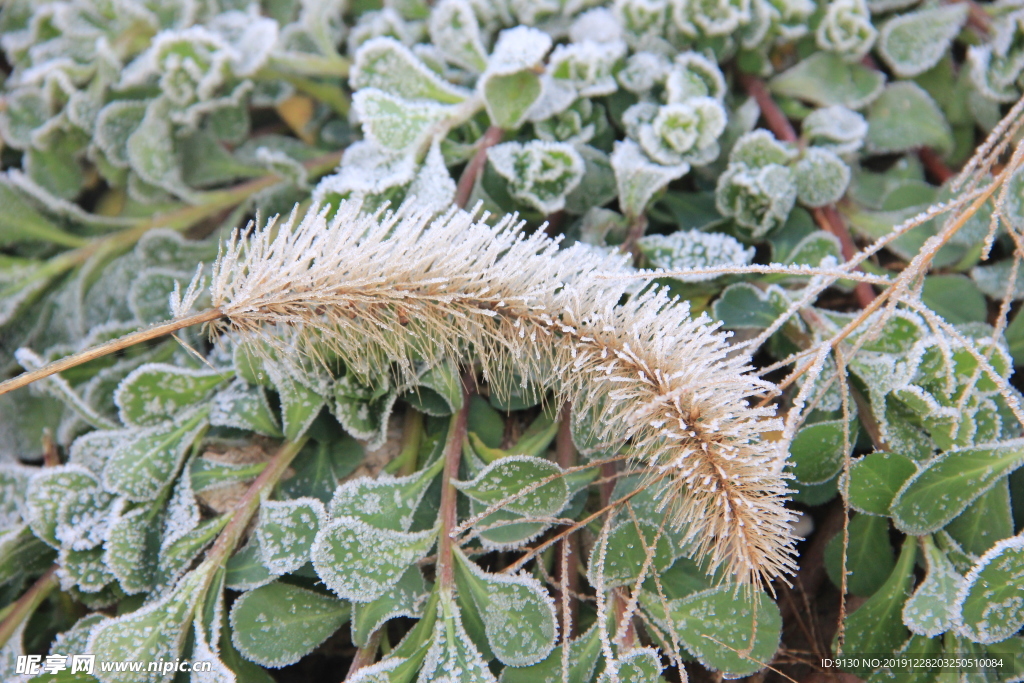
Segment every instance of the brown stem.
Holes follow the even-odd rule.
[[[264,492],[270,490],[280,479],[309,438],[304,436],[296,440],[284,442],[234,507],[231,513],[231,518],[218,537],[207,556],[206,561],[219,565],[223,564],[234,552],[251,520],[259,508]]]
[[[918,156],[925,168],[927,172],[931,174],[940,185],[957,175],[945,163],[939,155],[932,148],[921,148],[918,152]]]
[[[640,255],[637,245],[638,240],[644,235],[648,225],[648,220],[645,214],[641,214],[632,220],[628,230],[627,235],[623,243],[619,247],[621,251],[631,253],[635,264],[639,261]]]
[[[844,260],[849,261],[854,258],[858,251],[844,220],[832,204],[828,206],[813,209],[812,214],[819,227],[833,235],[839,239]],[[863,308],[871,304],[876,294],[869,283],[861,281],[855,285],[854,292],[859,305]]]
[[[43,464],[44,467],[55,467],[61,465],[61,460],[57,445],[51,433],[49,428],[45,428],[42,436]]]
[[[168,335],[187,327],[212,321],[222,317],[221,309],[215,308],[188,317],[159,324],[121,337],[92,348],[52,362],[41,368],[27,372],[0,383],[0,395],[4,394],[27,385],[35,381],[119,351],[134,345]]]
[[[559,587],[556,591],[556,599],[562,606],[562,630],[563,638],[568,639],[573,636],[578,619],[579,605],[576,597],[579,593],[579,575],[576,569],[579,546],[578,538],[574,533],[560,541],[556,552],[555,577]],[[571,429],[571,405],[567,402],[561,409],[559,429],[556,438],[556,458],[558,465],[564,469],[576,466],[577,454],[572,438]]]
[[[358,648],[344,680],[348,680],[352,678],[356,672],[365,667],[373,664],[376,658],[384,632],[383,626],[371,634],[365,646]]]
[[[482,171],[487,159],[487,150],[501,141],[504,131],[496,126],[490,126],[477,143],[477,150],[463,172],[458,183],[455,198],[455,204],[461,208],[466,208],[477,178]]]
[[[771,130],[780,141],[794,142],[798,139],[795,131],[789,120],[776,103],[762,80],[750,74],[740,74],[739,79],[744,88],[756,101],[763,117]]]
[[[467,431],[469,400],[468,392],[463,387],[463,405],[453,417],[443,456],[445,460],[442,475],[442,491],[439,514],[441,525],[438,547],[437,570],[437,577],[442,588],[454,590],[454,570],[452,548],[454,540],[451,535],[457,524],[457,491],[453,482],[457,480],[458,476],[463,444]]]
[[[46,597],[57,587],[58,583],[56,575],[57,564],[47,570],[15,603],[4,619],[0,624],[0,647],[4,646],[26,619],[30,617]]]

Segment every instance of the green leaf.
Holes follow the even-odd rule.
[[[386,439],[388,423],[397,395],[397,390],[393,387],[385,374],[379,375],[372,386],[367,386],[359,382],[354,376],[347,374],[335,381],[332,411],[345,430],[355,438],[367,441],[367,449],[372,450],[380,447]]]
[[[356,92],[353,97],[353,107],[360,121],[365,139],[372,141],[379,148],[397,153],[418,151],[431,135],[435,135],[442,123],[453,114],[452,107],[428,101],[409,101],[374,88],[365,88]]]
[[[948,631],[952,623],[953,607],[962,578],[943,551],[936,547],[930,536],[923,536],[922,540],[927,570],[924,581],[919,585],[903,607],[902,616],[904,624],[914,633],[921,636],[933,637]]]
[[[632,649],[619,657],[616,663],[617,667],[617,677],[613,678],[609,671],[605,671],[598,679],[598,683],[613,683],[616,679],[621,683],[663,683],[664,679],[660,675],[664,667],[661,662],[660,656],[657,650],[648,647]]]
[[[514,496],[502,508],[522,515],[543,517],[552,515],[563,509],[568,501],[568,489],[564,479],[559,476],[563,470],[556,464],[541,458],[519,455],[512,455],[498,460],[485,467],[470,482],[455,482],[455,486],[465,494],[489,507]],[[522,491],[549,478],[553,479],[519,496]]]
[[[950,324],[960,324],[972,322],[987,322],[987,306],[985,298],[974,281],[963,275],[932,275],[925,278],[922,294],[922,300],[926,305],[945,319]]]
[[[356,54],[350,78],[351,87],[356,91],[368,88],[375,88],[408,100],[430,100],[450,104],[456,104],[466,99],[468,93],[449,84],[433,72],[407,48],[395,39],[388,37],[378,37],[363,43]]]
[[[860,512],[875,515],[888,516],[894,497],[908,479],[917,472],[917,467],[911,459],[899,453],[883,452],[875,452],[861,458],[852,465],[849,476],[848,499],[851,506]]]
[[[275,575],[270,572],[260,559],[261,555],[258,539],[254,536],[250,536],[248,543],[228,560],[226,566],[225,585],[232,590],[241,591],[251,590],[260,586],[265,585],[274,579]]]
[[[126,145],[127,156],[132,170],[146,183],[183,197],[187,197],[195,194],[183,182],[174,143],[175,138],[169,114],[171,105],[169,101],[159,97],[147,106],[146,113],[138,127],[128,138]]]
[[[322,643],[340,628],[350,618],[351,608],[347,602],[317,592],[277,581],[244,593],[232,605],[230,616],[233,644],[245,658],[266,667],[279,668],[295,663]]]
[[[610,159],[611,165],[614,172],[620,208],[627,218],[632,220],[644,214],[652,198],[672,181],[681,178],[689,171],[689,165],[664,166],[650,161],[639,145],[630,139],[616,141]]]
[[[265,390],[260,386],[253,386],[240,379],[218,392],[213,397],[210,415],[210,425],[231,427],[252,431],[266,436],[279,437],[284,436],[268,403]]]
[[[956,449],[940,454],[904,483],[892,503],[891,512],[897,528],[914,535],[935,532],[961,513],[971,503],[998,483],[1003,477],[1024,464],[1024,440],[1017,439],[989,446]]]
[[[205,407],[181,415],[177,421],[154,427],[136,430],[111,454],[104,467],[103,474],[104,486],[110,491],[124,496],[133,501],[140,502],[155,499],[163,488],[172,481],[194,439],[204,427],[209,409]]]
[[[485,572],[468,560],[460,551],[454,550],[456,577],[460,593],[464,591],[471,596],[483,621],[488,642],[495,656],[508,666],[530,666],[543,660],[554,649],[557,630],[554,602],[539,581],[526,575],[494,574]]]
[[[65,503],[81,494],[87,495],[103,493],[99,481],[93,473],[83,467],[76,465],[63,465],[39,470],[30,480],[26,496],[25,518],[35,534],[52,547],[57,548],[62,544],[57,534],[62,521]]]
[[[24,525],[4,526],[4,531],[0,533],[0,586],[12,583],[22,577],[27,577],[44,572],[56,559],[53,551],[46,543],[36,536],[28,526]]]
[[[316,418],[326,403],[323,394],[307,386],[293,377],[287,370],[275,363],[267,363],[265,367],[279,393],[281,404],[283,431],[287,440],[294,441],[303,435]]]
[[[85,243],[82,239],[65,231],[35,208],[21,193],[17,191],[6,175],[0,175],[0,206],[5,207],[0,217],[0,246],[8,246],[24,241],[33,241],[48,242],[62,246],[75,247]]]
[[[1014,635],[1024,624],[1024,537],[1016,536],[999,542],[986,553],[965,577],[954,607],[954,620],[958,631],[975,642],[986,644],[997,643]]]
[[[364,460],[364,449],[356,440],[346,435],[341,435],[340,438],[307,443],[292,464],[295,474],[278,485],[283,496],[290,498],[299,498],[305,496],[311,496],[326,504],[330,502],[340,481],[356,469]]]
[[[834,420],[812,424],[801,429],[793,440],[790,450],[790,458],[793,474],[799,482],[806,484],[819,484],[831,480],[842,468],[845,456],[844,449],[844,431],[849,432],[845,440],[851,452],[857,440],[857,422],[853,421],[850,429],[846,429],[845,420]]]
[[[886,77],[881,72],[858,63],[849,63],[837,54],[822,51],[814,53],[786,71],[774,77],[769,84],[772,91],[777,95],[800,99],[822,107],[841,105],[854,110],[862,108],[870,103],[881,94]]]
[[[437,617],[434,621],[430,647],[424,660],[424,664],[418,680],[426,681],[441,680],[450,676],[457,676],[462,683],[495,683],[496,680],[481,655],[475,648],[472,641],[464,627],[458,607],[448,592],[443,591],[435,609]]]
[[[874,594],[885,582],[895,564],[895,556],[889,541],[889,523],[887,518],[861,514],[854,517],[849,523],[849,544],[846,557],[847,587],[848,593],[865,597]],[[841,575],[843,543],[843,534],[841,530],[830,539],[825,549],[824,558],[826,570],[834,585],[841,588]]]
[[[1009,483],[1009,477],[1005,477],[1002,483],[998,483],[991,489],[983,494],[947,525],[946,530],[955,541],[967,552],[980,557],[998,541],[1013,535],[1014,529],[1011,507]]]
[[[515,200],[540,213],[546,215],[564,208],[567,195],[578,186],[584,175],[585,163],[578,151],[571,144],[541,140],[534,140],[526,143],[510,142],[493,146],[488,151],[488,160],[491,166],[507,183],[507,191]]]
[[[790,303],[784,291],[776,285],[770,285],[765,292],[750,283],[736,283],[726,288],[715,302],[713,308],[713,316],[724,323],[725,327],[732,329],[758,329],[767,328],[788,309]]]
[[[936,65],[945,54],[967,19],[969,9],[966,5],[954,4],[900,14],[888,20],[882,27],[878,35],[877,47],[879,54],[898,77],[907,78],[919,75]]]
[[[134,594],[151,590],[156,577],[157,555],[160,549],[162,525],[162,500],[151,504],[141,506],[114,517],[107,532],[107,538],[104,545],[104,561],[127,594]]]
[[[174,589],[161,598],[133,612],[97,624],[92,631],[87,648],[100,661],[171,661],[178,659],[206,579],[206,572],[194,571],[183,578]],[[104,672],[97,666],[96,676],[103,683],[163,683],[167,678],[165,673],[149,671]]]
[[[407,532],[413,521],[413,517],[426,491],[443,467],[443,458],[438,458],[430,467],[412,475],[396,478],[382,472],[376,479],[361,477],[350,480],[339,486],[330,502],[329,509],[331,517],[354,517],[376,528]]]
[[[916,539],[909,537],[904,542],[897,564],[882,587],[846,619],[844,644],[840,649],[834,641],[832,650],[837,654],[844,653],[856,654],[867,653],[882,655],[893,652],[906,640],[909,634],[901,619],[901,609],[912,590],[914,579],[913,571],[916,552]],[[848,670],[864,678],[871,669],[863,667]]]
[[[323,504],[317,499],[309,497],[286,501],[264,501],[260,507],[259,523],[255,531],[259,541],[260,557],[264,565],[274,574],[283,574],[295,571],[309,561],[311,547],[317,532],[326,521],[326,514]]]
[[[161,363],[154,363],[141,366],[129,374],[120,384],[114,396],[122,422],[130,426],[154,426],[173,419],[178,413],[203,401],[215,387],[226,379],[224,374],[210,370],[194,370]]]
[[[805,153],[803,157],[794,164],[793,171],[797,189],[798,199],[804,204],[811,207],[819,207],[834,203],[843,197],[849,184],[851,175],[849,166],[833,152],[826,149],[811,147]]]
[[[516,130],[524,120],[528,111],[540,95],[542,90],[540,77],[531,71],[525,70],[516,73],[505,75],[489,75],[483,82],[483,94],[489,115],[494,125],[506,130]]]
[[[781,630],[781,617],[777,605],[761,592],[755,593],[756,604],[733,586],[721,586],[696,593],[684,598],[667,601],[668,620],[660,598],[645,591],[640,596],[641,606],[665,629],[671,628],[684,646],[706,667],[720,671],[727,678],[737,678],[755,673],[771,662],[779,645]]]
[[[943,113],[929,94],[913,82],[904,81],[888,85],[879,97],[872,103],[868,113],[869,129],[865,140],[868,151],[881,154],[907,151],[929,146],[942,154],[951,151],[954,145],[951,128]]]
[[[643,522],[639,526],[643,533],[642,539],[636,525],[630,518],[616,525],[608,535],[603,564],[599,562],[601,543],[596,543],[592,549],[588,564],[588,579],[592,585],[600,585],[599,576],[603,576],[603,585],[609,588],[626,585],[632,585],[638,578],[646,557],[645,546],[651,547],[657,534],[657,527]],[[669,567],[674,561],[676,552],[668,534],[663,532],[658,539],[650,567],[646,570],[648,575],[652,573],[659,573]]]
[[[380,597],[368,603],[353,603],[352,632],[353,642],[362,647],[367,644],[372,633],[388,621],[396,617],[403,616],[417,619],[423,616],[423,604],[429,591],[428,587],[419,568],[414,565],[408,567],[397,583]]]
[[[407,567],[426,556],[436,537],[435,529],[412,533],[376,528],[354,517],[340,517],[334,519],[317,533],[311,553],[314,568],[325,584],[342,598],[358,602],[370,602],[382,596],[400,580]]]
[[[599,631],[596,624],[589,628],[587,632],[569,642],[569,681],[588,681],[592,679],[601,651]],[[563,683],[562,668],[562,650],[560,645],[541,661],[533,665],[525,667],[508,666],[503,669],[500,678],[500,683]]]

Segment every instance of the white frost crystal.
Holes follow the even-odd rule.
[[[751,263],[755,252],[753,247],[746,248],[737,240],[721,233],[706,233],[699,230],[681,230],[669,235],[648,235],[639,240],[638,245],[653,266],[667,270],[673,271],[720,266],[743,266]],[[715,275],[695,275],[693,276],[673,276],[677,279],[688,282],[694,282],[714,279]]]

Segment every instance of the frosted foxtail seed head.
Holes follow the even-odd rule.
[[[275,328],[292,327],[299,345],[315,358],[325,346],[356,374],[390,368],[402,383],[415,378],[414,362],[475,361],[498,392],[504,376],[537,377],[556,397],[593,416],[593,437],[600,442],[630,441],[632,462],[638,469],[660,472],[672,482],[666,508],[700,558],[707,558],[710,572],[722,566],[740,582],[760,585],[794,570],[792,513],[785,508],[787,488],[776,467],[773,446],[760,438],[763,432],[781,429],[773,408],[751,408],[746,399],[775,389],[753,373],[747,357],[730,353],[727,337],[708,316],[690,317],[688,304],[669,297],[665,291],[653,287],[627,298],[631,282],[624,277],[628,257],[575,247],[564,249],[541,232],[526,236],[509,215],[492,226],[454,207],[439,218],[406,206],[393,213],[360,214],[356,204],[343,203],[329,221],[327,207],[313,206],[305,215],[255,228],[247,238],[236,232],[227,240],[212,270],[211,300],[225,315],[224,327],[272,342]]]

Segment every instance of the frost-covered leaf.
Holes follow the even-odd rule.
[[[354,517],[337,517],[317,533],[311,552],[314,567],[325,584],[342,598],[358,602],[369,602],[381,596],[400,580],[407,567],[425,556],[434,543],[436,535],[434,530],[412,533],[376,528]],[[367,553],[368,548],[374,548],[372,555]]]
[[[601,645],[598,628],[595,624],[584,634],[569,642],[569,680],[589,681],[592,677],[601,653]],[[544,660],[527,667],[517,667],[507,666],[501,671],[500,683],[563,683],[562,658],[562,647],[560,643]]]
[[[668,166],[684,164],[703,165],[715,160],[719,152],[717,141],[725,130],[727,116],[724,108],[716,99],[709,97],[691,97],[683,101],[655,107],[642,103],[630,108],[623,116],[623,122],[631,136],[635,138],[648,156],[657,163]]]
[[[352,630],[353,642],[362,647],[366,645],[372,633],[389,620],[400,616],[419,618],[423,616],[423,606],[429,590],[420,570],[417,566],[409,566],[395,585],[381,596],[369,603],[353,603]]]
[[[650,161],[636,142],[628,140],[616,141],[610,159],[616,182],[620,207],[627,217],[633,218],[643,214],[652,198],[672,181],[682,177],[689,171],[689,165],[664,166]]]
[[[37,470],[13,463],[0,463],[0,529],[8,529],[20,524],[26,514],[26,488],[31,477]]]
[[[1000,479],[1024,464],[1024,440],[1010,440],[993,445],[950,450],[937,456],[904,483],[892,503],[891,512],[895,525],[905,532],[917,534],[929,533],[940,528],[961,513],[969,504],[998,483]]]
[[[117,167],[127,169],[131,165],[127,149],[128,140],[140,125],[146,113],[148,101],[124,100],[117,100],[106,105],[98,114],[93,141],[102,150],[106,160]]]
[[[351,609],[348,603],[330,596],[281,582],[274,582],[242,594],[232,606],[230,614],[233,644],[244,657],[260,665],[272,668],[279,668],[295,663],[322,643],[340,628],[350,617]]]
[[[266,567],[260,559],[261,553],[258,540],[253,534],[245,546],[231,557],[226,564],[225,585],[230,589],[238,591],[248,591],[266,584],[277,578]]]
[[[825,14],[817,28],[816,39],[817,44],[821,49],[841,55],[846,61],[855,62],[862,58],[873,46],[877,32],[872,24],[869,10],[865,0],[833,0],[827,4]]]
[[[356,91],[366,88],[374,88],[408,100],[429,100],[449,104],[459,103],[468,97],[466,92],[446,82],[431,70],[404,45],[391,37],[378,37],[365,42],[357,51],[350,78],[351,87]]]
[[[998,541],[1013,535],[1014,528],[1008,477],[978,498],[946,526],[946,530],[954,540],[958,542],[965,551],[977,556],[981,556]]]
[[[793,172],[787,167],[772,163],[759,168],[751,168],[743,163],[732,163],[719,178],[716,187],[716,208],[724,215],[732,217],[750,238],[760,238],[785,222],[797,199],[797,185]]]
[[[184,533],[172,543],[163,543],[159,553],[156,593],[160,593],[168,586],[172,585],[192,564],[199,556],[202,551],[213,542],[229,520],[230,515],[224,514],[200,522],[193,528]]]
[[[878,39],[878,53],[897,76],[904,78],[914,77],[935,66],[946,53],[954,38],[958,35],[968,16],[968,7],[960,4],[952,4],[900,14],[889,19],[881,28]]]
[[[177,421],[154,427],[139,429],[122,443],[109,457],[103,471],[103,481],[106,489],[138,502],[155,499],[163,487],[172,481],[192,442],[205,425],[208,409],[204,407],[181,415]]]
[[[615,663],[617,674],[614,679],[607,669],[598,679],[598,683],[612,683],[615,679],[621,683],[660,683],[664,681],[660,674],[664,667],[658,651],[650,647],[632,649],[619,657]]]
[[[361,477],[347,481],[336,489],[328,509],[332,518],[343,517],[354,517],[377,528],[407,531],[413,522],[413,516],[425,492],[440,472],[443,465],[443,459],[439,458],[434,464],[420,472],[399,479],[382,472],[377,478]]]
[[[961,577],[943,551],[936,547],[930,536],[924,536],[923,543],[927,572],[924,579],[904,605],[902,613],[904,624],[915,634],[928,637],[933,637],[948,631],[952,623],[953,608],[961,581]]]
[[[723,586],[695,593],[687,597],[667,601],[668,620],[660,597],[644,591],[641,595],[641,604],[660,626],[673,629],[680,641],[702,664],[731,678],[741,677],[758,671],[771,661],[779,645],[781,629],[781,617],[776,604],[761,592],[754,593],[757,604],[737,594],[734,587]]]
[[[525,25],[503,31],[499,36],[493,51],[487,62],[487,67],[477,84],[478,91],[482,96],[489,116],[493,124],[507,130],[515,130],[525,121],[530,109],[540,96],[542,91],[541,78],[535,70],[552,46],[550,35]]]
[[[497,145],[488,149],[488,159],[493,168],[508,182],[508,192],[517,200],[546,215],[564,208],[566,196],[578,185],[584,174],[585,162],[573,146],[563,143],[534,140],[524,144],[513,142]]]
[[[326,403],[323,393],[316,391],[294,377],[290,370],[274,362],[269,362],[264,366],[279,394],[281,405],[283,432],[287,440],[295,440],[302,436],[319,414]]]
[[[536,579],[523,575],[495,574],[485,572],[456,550],[456,576],[460,591],[470,595],[483,622],[489,646],[499,660],[510,666],[527,666],[535,664],[544,659],[554,647],[557,630],[554,604],[548,593]]]
[[[646,569],[647,574],[660,572],[672,565],[676,555],[676,551],[668,534],[663,532],[654,544],[657,534],[657,526],[641,522],[638,530],[631,518],[618,523],[607,536],[606,547],[602,550],[600,543],[594,545],[587,565],[588,579],[592,585],[603,585],[609,588],[634,584],[638,577],[646,561],[646,547],[653,547],[654,554],[650,566]]]
[[[848,63],[839,55],[828,52],[815,52],[786,71],[774,77],[770,82],[771,89],[775,94],[800,99],[822,107],[840,105],[855,110],[861,109],[869,104],[881,94],[886,79],[884,73],[857,63]]]
[[[770,285],[765,292],[750,283],[737,283],[726,288],[713,306],[713,313],[715,318],[722,321],[728,329],[742,329],[747,328],[756,329],[768,327],[789,308],[789,301],[784,291],[776,285]]]
[[[463,619],[458,607],[448,592],[441,594],[436,607],[437,613],[429,648],[427,652],[417,682],[422,683],[433,681],[458,680],[464,683],[496,683],[496,679],[490,671],[484,659],[474,646],[472,640],[463,625]]]
[[[118,512],[111,521],[104,546],[104,562],[118,581],[122,589],[130,595],[151,590],[156,577],[157,556],[160,546],[162,523],[159,504],[148,504],[133,509],[127,512]]]
[[[211,425],[231,427],[250,430],[267,436],[280,437],[282,433],[268,402],[264,389],[260,386],[253,386],[238,378],[234,383],[215,394],[211,405],[209,420]]]
[[[874,452],[854,462],[850,470],[848,490],[849,502],[852,507],[862,513],[884,516],[888,516],[894,498],[904,485],[907,480],[917,472],[917,467],[912,459],[903,454],[891,452]]]
[[[811,147],[793,167],[793,173],[797,189],[797,196],[802,203],[812,207],[819,207],[834,203],[843,197],[849,184],[851,173],[848,165],[833,152],[826,149]]]
[[[63,465],[39,470],[29,481],[26,497],[26,520],[36,535],[55,548],[61,545],[56,533],[62,522],[61,507],[66,500],[80,492],[96,495],[102,494],[101,484],[94,474],[81,466],[73,465]]]
[[[808,425],[802,428],[794,438],[790,448],[790,458],[793,474],[799,482],[806,484],[820,484],[832,479],[841,469],[845,455],[844,450],[844,431],[848,432],[845,442],[851,451],[857,440],[857,422],[850,429],[844,430],[844,420],[833,420]]]
[[[57,575],[62,589],[66,591],[76,589],[86,593],[98,593],[114,580],[114,576],[104,562],[102,548],[91,548],[84,550],[75,550],[67,546],[63,546],[59,554],[57,564],[58,568]]]
[[[871,104],[867,117],[869,126],[866,141],[867,150],[874,153],[886,153],[901,152],[922,147],[930,147],[941,153],[949,152],[954,146],[953,134],[948,121],[940,108],[928,93],[913,82],[906,81],[888,85],[877,99]]]
[[[174,589],[161,598],[135,611],[99,623],[92,629],[87,649],[101,661],[172,660],[178,659],[204,584],[205,572],[197,571],[186,575]],[[102,672],[97,666],[96,675],[102,683],[163,683],[171,678],[169,673],[146,671]]]
[[[549,72],[552,78],[563,84],[571,85],[579,97],[596,97],[613,94],[618,88],[613,72],[615,65],[625,55],[626,47],[622,41],[599,41],[589,40],[556,46],[549,60]]]
[[[802,136],[812,145],[841,155],[855,152],[861,148],[868,131],[868,124],[862,115],[841,105],[817,108],[803,120],[801,128]]]
[[[470,482],[455,482],[456,487],[475,500],[490,506],[510,498],[515,498],[501,507],[526,516],[548,516],[556,513],[564,507],[568,499],[568,489],[564,479],[559,476],[562,472],[560,466],[541,458],[522,455],[512,455],[500,459],[490,464],[478,473]],[[522,495],[516,495],[521,491],[548,478],[552,480]]]
[[[983,555],[979,561],[964,578],[956,601],[952,607],[955,625],[958,632],[977,643],[992,644],[1005,640],[1019,631],[1024,621],[1024,538],[1017,536],[999,542]]]
[[[845,641],[841,649],[833,642],[833,650],[839,657],[841,653],[877,653],[881,655],[893,652],[906,640],[909,634],[901,618],[902,607],[911,593],[914,581],[914,564],[917,539],[909,537],[904,542],[897,564],[882,587],[854,612],[847,617],[845,627]],[[848,669],[852,672],[865,677],[871,668],[861,667]]]
[[[368,386],[363,384],[351,374],[347,374],[335,381],[334,392],[333,412],[346,431],[354,437],[368,441],[367,448],[372,450],[381,446],[386,437],[388,423],[397,395],[397,391],[385,374],[375,378],[376,385]]]
[[[149,427],[173,419],[179,413],[202,402],[214,388],[225,380],[225,375],[220,372],[209,370],[194,370],[161,363],[145,364],[131,372],[120,384],[114,396],[121,420],[127,425]]]
[[[746,248],[736,239],[721,233],[709,233],[698,230],[680,230],[669,235],[647,235],[638,240],[638,246],[652,266],[672,271],[728,266],[743,266],[749,264],[754,256],[754,248]],[[673,275],[674,278],[686,282],[704,281],[714,279],[715,275]]]
[[[486,51],[483,45],[479,24],[471,3],[466,0],[442,0],[430,11],[429,30],[432,44],[440,50],[448,61],[467,70],[480,73],[487,67]]]
[[[869,515],[856,515],[848,524],[849,543],[846,549],[845,565],[847,574],[846,591],[851,594],[866,597],[875,593],[885,582],[895,564],[895,557],[889,542],[889,526],[888,519]],[[831,538],[825,548],[824,561],[829,576],[835,586],[842,587],[843,548],[844,534],[840,531]]]
[[[130,135],[126,144],[127,157],[132,170],[140,179],[149,184],[180,196],[187,197],[193,194],[184,184],[174,147],[174,137],[169,115],[169,103],[161,98],[150,103],[138,128]]]
[[[54,562],[55,554],[51,547],[35,535],[29,527],[23,524],[4,526],[0,534],[0,586],[15,582],[22,577],[27,577],[44,572]]]
[[[266,501],[260,506],[259,523],[256,529],[262,562],[273,574],[285,574],[296,570],[309,561],[309,552],[319,528],[326,522],[326,514],[322,503],[314,498],[301,498],[287,501]]]
[[[361,123],[364,137],[383,149],[395,152],[417,151],[428,138],[439,130],[439,125],[451,115],[452,107],[429,101],[408,101],[375,88],[363,88],[353,95],[353,108]]]
[[[279,488],[284,497],[295,498],[309,496],[319,499],[326,504],[330,502],[340,481],[363,463],[364,449],[360,444],[345,434],[339,438],[308,443],[291,464],[296,474],[280,483]]]

